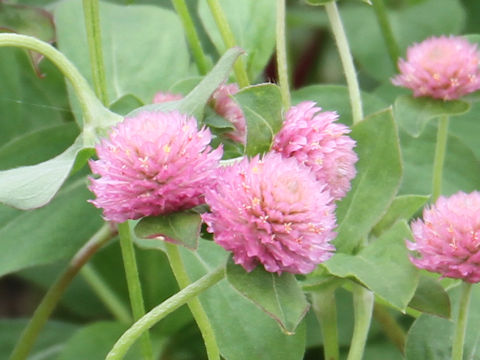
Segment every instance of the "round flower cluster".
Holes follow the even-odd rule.
[[[444,277],[459,278],[467,282],[474,283],[480,282],[480,192],[475,192],[468,194],[460,192],[448,198],[440,197],[432,207],[424,210],[423,221],[419,219],[413,222],[411,226],[415,242],[406,241],[408,249],[414,251],[414,255],[410,257],[413,264],[419,268],[439,273]]]
[[[91,178],[90,190],[98,197],[91,202],[97,207],[103,209],[105,220],[120,222],[145,216],[152,216],[187,209],[203,203],[205,190],[213,186],[219,161],[223,153],[221,147],[213,151],[209,146],[211,135],[208,129],[197,130],[197,123],[195,119],[175,111],[170,113],[156,112],[144,112],[132,118],[127,118],[112,130],[108,139],[103,139],[96,148],[99,160],[89,162],[92,172],[98,174],[99,178]]]
[[[339,118],[336,112],[323,111],[313,102],[307,101],[291,107],[286,114],[286,118],[281,130],[275,136],[272,149],[286,157],[293,157],[303,164],[312,168],[318,181],[326,183],[332,196],[336,200],[343,198],[350,189],[350,181],[356,176],[355,164],[359,158],[353,150],[356,142],[346,135],[351,131],[347,126],[334,122]]]
[[[203,214],[202,218],[208,224],[208,231],[214,233],[215,242],[234,254],[234,261],[250,271],[261,263],[267,271],[280,273],[285,272],[306,274],[313,271],[316,265],[328,259],[334,250],[330,242],[335,236],[333,230],[335,226],[334,205],[325,184],[318,182],[310,169],[300,164],[294,159],[285,159],[280,154],[268,153],[262,158],[257,156],[250,160],[246,159],[232,166],[221,169],[219,175],[222,180],[215,188],[206,190],[206,202],[210,205],[211,213]]]
[[[414,97],[425,96],[446,100],[457,99],[465,95],[480,89],[480,57],[476,44],[472,44],[462,37],[446,36],[429,38],[408,48],[406,60],[400,59],[398,63],[400,74],[392,79],[392,84],[412,89]]]

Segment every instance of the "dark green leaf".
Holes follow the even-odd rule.
[[[262,84],[245,88],[234,95],[234,99],[239,103],[244,113],[247,124],[247,135],[246,154],[252,156],[261,153],[267,152],[270,148],[274,135],[279,131],[283,123],[282,114],[282,105],[281,94],[278,86],[271,84]]]
[[[198,247],[198,242],[200,235],[200,229],[202,221],[199,214],[192,211],[183,211],[162,216],[150,217],[145,217],[139,221],[135,227],[135,235],[141,238],[155,239],[158,241],[167,240],[173,243],[181,245],[194,250]]]
[[[449,320],[428,314],[424,314],[417,318],[409,330],[406,345],[406,360],[451,360],[451,352],[455,320],[458,315],[458,309],[460,290],[460,286],[449,291],[454,311],[454,318],[453,322]],[[480,288],[474,285],[472,289],[464,347],[464,359],[478,359],[480,356],[480,349],[479,345],[480,337],[478,330],[480,326]]]
[[[310,307],[307,301],[293,274],[287,273],[279,275],[265,271],[260,265],[250,273],[246,272],[243,267],[234,264],[230,258],[227,268],[227,279],[233,287],[247,298],[252,301],[270,316],[278,322],[280,326],[286,334],[292,335]]]
[[[7,208],[0,207],[6,211],[9,220],[2,223],[0,230],[0,276],[9,273],[28,267],[50,263],[71,258],[80,247],[100,228],[102,222],[99,212],[86,202],[92,195],[86,188],[86,182],[82,179],[60,191],[54,200],[47,207],[27,212],[12,212]]]
[[[402,174],[402,166],[397,133],[391,110],[387,109],[368,117],[353,127],[351,137],[357,141],[356,151],[360,159],[356,165],[357,174],[352,183],[352,188],[346,197],[338,204],[337,215],[339,224],[337,237],[334,242],[339,251],[348,253],[353,251],[367,235],[373,227],[382,217],[390,205],[397,191]]]
[[[420,276],[418,285],[414,295],[408,306],[416,310],[446,318],[450,318],[451,314],[450,301],[449,297],[447,293],[438,281],[430,277],[423,275]]]
[[[248,74],[251,81],[254,82],[269,62],[275,46],[275,18],[276,8],[274,0],[244,0],[240,1],[236,0],[222,0],[221,5],[238,45],[246,51],[247,55],[245,59]],[[205,1],[200,1],[198,10],[202,23],[219,54],[223,54],[226,50],[222,37],[215,22],[209,7]]]
[[[110,106],[110,110],[116,113],[121,115],[125,115],[140,107],[144,105],[144,103],[134,95],[129,94],[122,97],[117,100]]]
[[[392,226],[397,220],[402,219],[407,220],[415,214],[428,200],[430,196],[412,195],[402,195],[404,196],[399,196],[394,199],[386,213],[382,218],[375,226],[372,230],[374,235],[378,236],[385,230]]]
[[[369,288],[377,295],[392,305],[403,311],[405,310],[416,289],[418,280],[418,271],[410,262],[405,244],[405,240],[411,238],[411,234],[408,225],[404,222],[399,222],[392,227],[371,243],[357,255],[350,255],[338,253],[334,255],[331,259],[324,263],[329,272],[336,276],[343,277],[354,277]]]
[[[397,98],[395,102],[394,109],[395,118],[399,125],[408,132],[411,136],[418,137],[423,131],[428,121],[430,120],[444,115],[449,116],[462,114],[470,110],[470,103],[460,100],[445,101],[426,97],[416,98],[404,95]]]

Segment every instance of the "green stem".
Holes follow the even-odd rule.
[[[145,310],[141,287],[137,265],[130,229],[129,222],[127,221],[118,225],[118,229],[120,238],[120,243],[123,260],[131,306],[134,319],[136,321],[145,315]],[[148,331],[141,337],[141,349],[144,359],[153,359],[152,348]]]
[[[224,278],[225,274],[224,266],[204,276],[195,282],[189,285],[153,309],[130,327],[119,339],[108,354],[105,360],[122,360],[126,353],[136,340],[146,331],[166,316],[194,298]]]
[[[222,9],[218,0],[207,0],[209,6],[222,38],[227,49],[237,46],[233,33],[228,23],[225,15]],[[242,57],[239,57],[234,65],[234,71],[236,79],[241,89],[249,85],[249,81],[245,65]]]
[[[435,202],[441,194],[442,184],[443,169],[446,151],[448,136],[449,117],[445,115],[439,118],[437,133],[436,145],[435,152],[433,168],[432,193],[432,202]]]
[[[220,353],[216,342],[215,335],[208,318],[198,298],[194,298],[188,301],[188,305],[199,328],[203,338],[206,347],[208,358],[210,360],[220,360]],[[165,242],[168,257],[172,270],[179,285],[180,289],[183,289],[190,285],[190,280],[187,273],[180,255],[180,253],[176,245]]]
[[[132,320],[130,313],[128,309],[115,293],[102,278],[91,264],[85,264],[81,271],[81,274],[85,280],[92,289],[116,319],[122,322],[130,324]]]
[[[31,319],[19,339],[11,355],[10,360],[25,360],[33,346],[39,333],[56,307],[64,292],[75,276],[82,267],[91,257],[99,249],[109,240],[116,235],[109,224],[105,224],[102,228],[100,228],[84,246],[77,252],[63,272],[49,289],[36,309]]]
[[[360,90],[351,52],[349,47],[348,42],[340,16],[336,3],[336,0],[325,4],[325,7],[327,14],[337,46],[344,71],[350,96],[350,101],[352,110],[353,124],[357,123],[363,119],[363,114]]]
[[[382,35],[388,51],[390,57],[395,67],[397,66],[397,62],[400,54],[399,47],[394,35],[389,21],[388,16],[383,0],[371,0],[376,17],[381,30]]]
[[[405,346],[406,336],[404,329],[399,325],[395,319],[385,307],[381,304],[375,303],[373,313],[374,319],[379,323],[383,330],[385,334],[391,341],[401,352],[403,354],[405,350]]]
[[[374,301],[374,296],[372,292],[360,285],[354,283],[353,288],[353,296],[355,320],[353,334],[350,348],[347,360],[361,360],[362,358],[370,326]]]
[[[100,119],[108,119],[113,123],[118,122],[120,117],[106,109],[97,98],[91,89],[88,83],[77,69],[64,55],[49,44],[32,37],[24,35],[12,34],[0,34],[0,47],[7,46],[19,47],[35,51],[43,55],[53,63],[71,83],[79,101],[82,111],[85,125],[91,125],[96,123]],[[91,141],[90,137],[88,140]]]
[[[320,292],[314,292],[312,296],[313,302],[313,309],[320,324],[323,338],[324,354],[324,360],[339,360],[338,330],[337,325],[337,315],[335,293],[335,289],[319,293]]]
[[[99,13],[99,0],[83,0],[83,5],[85,24],[86,28],[92,74],[93,83],[96,95],[105,106],[108,106],[109,101],[108,100],[107,87],[102,48],[101,31]]]
[[[463,360],[463,351],[466,328],[468,316],[468,311],[471,293],[472,284],[467,282],[462,282],[458,316],[457,318],[454,336],[452,351],[452,360]]]
[[[195,26],[189,12],[188,7],[185,0],[172,0],[174,7],[182,22],[185,31],[186,37],[196,63],[197,68],[200,74],[201,75],[205,75],[209,70],[209,63],[201,46],[201,43],[195,28]]]
[[[285,6],[286,8],[285,0],[277,0],[276,33],[276,49],[277,69],[279,81],[280,88],[284,107],[288,110],[291,101],[290,96],[288,73],[287,55],[286,46],[286,37],[285,30],[286,26],[285,17]]]

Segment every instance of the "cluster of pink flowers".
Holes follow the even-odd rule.
[[[426,96],[438,99],[448,100],[457,99],[465,95],[480,89],[480,57],[476,44],[472,44],[462,37],[446,36],[429,38],[418,44],[411,46],[407,51],[407,60],[400,59],[398,63],[400,74],[392,79],[393,84],[411,89],[415,97]]]
[[[216,242],[234,254],[234,260],[248,271],[261,264],[270,272],[310,273],[320,263],[328,259],[336,248],[330,243],[335,236],[335,201],[344,196],[350,188],[350,181],[354,176],[357,157],[353,150],[355,142],[347,136],[349,130],[346,126],[335,123],[338,117],[334,112],[324,112],[312,102],[305,102],[289,109],[282,129],[275,137],[272,151],[262,156],[242,160],[228,167],[219,167],[222,148],[210,149],[211,133],[206,129],[197,130],[196,119],[174,112],[144,112],[117,125],[97,147],[98,160],[89,162],[93,172],[100,177],[91,178],[90,188],[96,196],[92,203],[103,210],[106,221],[120,222],[145,216],[160,215],[191,208],[205,202],[210,206],[211,212],[201,215]],[[240,108],[229,96],[239,89],[229,85],[220,87],[213,97],[215,109],[236,126],[235,140],[245,142],[245,120]],[[162,93],[156,95],[156,101],[162,102],[179,99],[177,95]]]
[[[480,192],[475,192],[468,194],[460,192],[448,198],[440,197],[432,207],[424,210],[423,215],[423,220],[418,219],[411,224],[415,242],[407,241],[407,248],[414,252],[411,258],[412,263],[420,268],[439,273],[444,277],[459,278],[471,283],[480,282]]]

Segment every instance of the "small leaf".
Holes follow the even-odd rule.
[[[416,291],[408,306],[419,311],[446,318],[450,318],[451,314],[451,309],[449,296],[439,282],[432,278],[422,275],[420,278]]]
[[[304,295],[293,274],[287,273],[279,275],[265,271],[260,265],[251,272],[247,272],[244,268],[236,264],[230,259],[227,268],[227,279],[234,288],[247,298],[254,303],[275,320],[286,334],[291,335],[295,333],[295,330],[309,309],[309,305],[306,300]]]
[[[131,94],[128,94],[123,96],[110,105],[110,110],[114,112],[121,115],[125,115],[138,108],[144,105],[144,104],[140,99],[135,96]]]
[[[356,151],[360,159],[356,165],[357,174],[352,183],[352,188],[345,198],[338,204],[337,215],[339,226],[337,230],[338,235],[334,242],[339,252],[351,253],[368,234],[385,213],[396,194],[402,175],[402,165],[398,137],[391,110],[387,109],[370,116],[353,127],[351,137],[357,141]]]
[[[43,206],[49,202],[58,191],[68,176],[75,162],[77,153],[82,149],[82,138],[80,135],[75,142],[75,143],[59,155],[52,159],[38,164],[0,171],[0,202],[24,210],[33,209]]]
[[[283,123],[282,114],[282,102],[280,90],[275,84],[261,84],[259,85],[251,86],[243,89],[234,95],[234,99],[238,102],[244,113],[247,124],[247,134],[246,155],[253,156],[260,153],[267,152],[270,148],[274,135],[279,131]]]
[[[392,226],[397,220],[402,219],[407,220],[414,215],[416,211],[426,203],[430,197],[429,196],[415,195],[403,195],[395,198],[391,204],[387,212],[382,218],[375,226],[372,231],[375,236],[379,236],[382,232]]]
[[[377,295],[392,305],[403,311],[405,310],[416,289],[418,281],[418,270],[410,263],[404,239],[411,238],[411,234],[408,225],[404,222],[399,222],[371,243],[357,255],[350,255],[338,253],[323,264],[331,274],[340,277],[353,277],[365,285]]]
[[[138,222],[134,229],[135,235],[141,238],[158,239],[165,240],[177,244],[182,245],[190,249],[195,250],[198,246],[198,242],[200,235],[201,220],[200,215],[192,211],[183,211],[162,216],[150,217],[145,217]]]
[[[203,108],[219,85],[227,79],[233,65],[239,55],[243,53],[243,50],[239,48],[231,48],[221,58],[214,67],[192,91],[184,98],[176,102],[171,102],[147,105],[139,108],[129,113],[127,116],[134,116],[140,112],[145,111],[167,111],[178,110],[181,112],[192,115],[199,119],[201,118]]]
[[[432,119],[444,115],[459,115],[467,112],[470,108],[470,104],[461,100],[457,100],[445,101],[437,99],[433,99],[426,97],[414,98],[410,96],[402,95],[397,98],[395,102],[394,109],[395,118],[399,125],[408,132],[411,136],[418,137],[423,131],[427,123]]]

